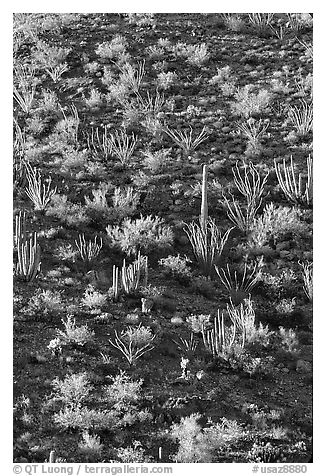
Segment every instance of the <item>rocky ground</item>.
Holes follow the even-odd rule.
[[[17,462],[43,462],[55,449],[58,461],[183,462],[310,462],[312,452],[312,197],[305,187],[309,182],[309,161],[312,157],[312,16],[275,14],[273,18],[214,14],[166,14],[142,15],[92,14],[16,14],[14,24],[14,132],[14,212],[16,225],[20,211],[26,210],[25,230],[20,242],[37,233],[41,264],[32,280],[17,266],[20,246],[16,239],[14,250],[14,457]],[[232,228],[216,267],[237,272],[229,288],[225,286],[213,267],[207,275],[196,259],[186,231],[186,224],[199,222],[203,165],[208,168],[207,191],[208,213],[223,234]],[[235,184],[237,166],[242,177],[250,163],[254,177],[266,178],[250,228],[241,231],[228,212],[233,196],[245,214],[249,205]],[[204,341],[217,318],[224,314],[227,340],[231,334],[230,305],[255,319],[243,347],[238,327],[234,344],[215,356]],[[138,250],[149,262],[141,265],[139,287],[114,295],[112,268],[137,261]],[[294,181],[302,186],[294,201],[280,187],[276,166],[292,163]],[[147,344],[146,352],[131,364],[113,344],[117,335],[126,343],[128,328],[136,350]],[[100,252],[87,259],[80,254],[82,235]],[[150,216],[162,219],[159,226],[130,226],[138,219]],[[177,130],[188,136],[192,141],[178,140]],[[125,232],[124,239],[111,232],[114,227]],[[151,241],[164,230],[169,237]],[[197,147],[193,140],[205,133]],[[110,139],[121,148],[113,151]],[[48,203],[36,200],[49,195]]]

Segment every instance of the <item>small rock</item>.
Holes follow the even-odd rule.
[[[284,259],[282,258],[284,258],[288,257],[290,254],[290,252],[286,250],[282,250],[279,252],[280,258]]]
[[[173,316],[171,319],[171,323],[175,325],[175,326],[179,326],[183,324],[184,323],[183,319],[179,316]]]
[[[297,362],[296,367],[296,371],[302,373],[308,373],[312,371],[312,367],[311,363],[302,359],[299,359]]]
[[[290,370],[287,368],[285,367],[281,369],[281,372],[285,373],[289,373]]]

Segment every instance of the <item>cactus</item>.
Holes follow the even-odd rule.
[[[203,324],[202,328],[202,332],[203,342],[206,349],[211,353],[214,358],[221,356],[223,357],[227,352],[233,345],[235,341],[236,331],[236,326],[233,321],[231,331],[228,336],[227,334],[226,336],[225,329],[223,310],[222,312],[218,309],[217,317],[214,317],[213,329],[206,330]]]
[[[141,276],[142,260],[140,253],[139,253],[136,261],[128,266],[126,266],[125,259],[120,272],[118,267],[114,265],[113,268],[113,282],[112,287],[113,291],[114,299],[117,300],[119,295],[119,275],[120,273],[123,291],[127,294],[137,290],[139,286]],[[148,278],[148,261],[147,257],[144,257],[144,286],[147,286]]]
[[[91,239],[87,242],[86,242],[84,233],[83,235],[79,234],[79,241],[75,240],[75,243],[77,247],[80,254],[82,260],[85,261],[89,262],[95,259],[98,255],[99,254],[103,244],[102,238],[101,237],[99,243],[97,243],[97,237],[96,235],[93,243]]]
[[[202,193],[201,212],[200,221],[201,227],[204,229],[206,227],[208,216],[207,192],[207,165],[204,165],[203,168],[202,189]]]
[[[40,269],[41,262],[40,257],[40,247],[37,241],[37,235],[38,234],[34,233],[32,238],[28,239],[23,239],[19,238],[17,243],[18,261],[16,268],[16,274],[21,278],[29,282],[33,281]]]
[[[55,463],[56,461],[55,450],[51,450],[50,452],[49,459],[49,463]]]
[[[18,246],[18,242],[21,241],[26,241],[27,237],[26,232],[26,212],[24,209],[23,213],[21,210],[19,213],[15,218],[15,228],[14,243],[17,248]]]
[[[125,260],[123,261],[122,272],[121,271],[122,283],[123,287],[126,294],[130,294],[130,292],[135,291],[136,291],[139,285],[140,277],[140,255],[139,253],[137,261],[127,267],[126,266]]]
[[[113,271],[112,269],[113,277],[113,282],[112,287],[115,301],[116,300],[117,300],[119,296],[119,269],[117,266],[113,265]]]
[[[40,269],[40,247],[37,241],[37,235],[35,232],[31,238],[27,238],[26,225],[26,211],[20,211],[18,215],[15,216],[15,221],[14,245],[17,250],[17,260],[15,272],[17,276],[26,281],[29,282],[33,281]]]
[[[138,289],[140,281],[142,265],[142,258],[139,251],[138,256],[136,261],[127,267],[124,260],[122,268],[122,282],[124,290],[127,294]],[[144,276],[144,286],[147,286],[148,278],[148,260],[147,256],[143,258]]]

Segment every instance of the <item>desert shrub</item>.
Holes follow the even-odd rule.
[[[200,66],[209,59],[210,55],[208,51],[207,46],[205,43],[198,45],[188,45],[185,43],[179,42],[173,46],[172,51],[175,57],[178,58],[178,57],[185,58],[189,63],[193,65]]]
[[[85,196],[86,211],[92,222],[97,224],[109,221],[119,221],[135,212],[139,203],[139,194],[134,191],[133,187],[129,187],[125,188],[115,187],[111,198],[112,206],[109,205],[107,199],[107,194],[112,191],[112,187],[110,184],[102,183],[97,190],[92,190],[92,199]]]
[[[225,82],[229,82],[229,81],[231,77],[231,68],[228,64],[227,66],[221,68],[217,68],[217,75],[214,75],[209,82],[209,84],[215,85],[216,84],[220,84]]]
[[[187,49],[186,56],[187,60],[191,65],[195,65],[199,67],[209,59],[210,55],[208,51],[207,44],[203,43],[199,45],[189,45]]]
[[[171,159],[170,158],[171,148],[167,149],[161,149],[158,151],[153,152],[147,151],[143,152],[144,158],[144,163],[145,167],[155,174],[166,169],[166,167]]]
[[[297,282],[297,276],[292,269],[284,269],[281,273],[277,274],[263,273],[261,275],[262,282],[266,285],[271,293],[277,296],[279,301],[285,290],[287,292],[293,291],[293,293],[297,294],[298,283]]]
[[[249,335],[248,338],[248,344],[257,344],[263,347],[267,347],[270,345],[273,334],[273,332],[269,330],[269,329],[268,325],[265,326],[260,322],[258,326],[259,327],[255,326],[255,327]]]
[[[238,90],[235,94],[236,101],[231,104],[231,110],[235,115],[240,116],[247,118],[253,115],[259,115],[266,112],[272,100],[272,96],[270,92],[264,89],[261,89],[257,92],[253,91],[256,89],[253,85],[247,85],[242,88]]]
[[[64,331],[60,330],[57,330],[57,336],[61,344],[64,345],[74,344],[79,346],[83,346],[88,343],[92,342],[94,336],[94,332],[89,330],[87,325],[80,326],[76,326],[76,320],[71,317],[73,316],[68,315],[66,320],[62,320],[64,327]]]
[[[78,133],[80,120],[78,114],[78,112],[75,106],[70,106],[70,114],[66,115],[65,111],[61,108],[63,119],[56,123],[51,138],[58,142],[61,142],[66,145],[66,144],[78,146]]]
[[[199,275],[200,276],[195,276],[191,281],[191,290],[195,293],[203,296],[209,298],[213,298],[216,294],[216,290],[214,285],[210,277]]]
[[[269,356],[265,357],[252,357],[248,352],[240,353],[237,359],[235,359],[236,365],[239,368],[250,376],[250,378],[254,377],[259,378],[265,378],[273,374],[275,367],[275,363],[273,357]]]
[[[88,152],[84,150],[85,151],[78,151],[74,146],[66,144],[63,154],[57,155],[51,165],[55,167],[57,176],[70,177],[68,178],[77,179],[85,174],[85,168],[87,171],[88,165]]]
[[[271,204],[266,205],[262,215],[255,219],[249,240],[249,243],[257,247],[261,247],[268,243],[272,239],[275,241],[279,241],[289,233],[295,236],[301,235],[307,231],[307,226],[300,218],[299,212],[296,208],[292,208],[280,206],[276,207],[272,202]]]
[[[197,333],[201,333],[203,328],[205,330],[210,321],[211,316],[202,314],[196,315],[192,314],[189,316],[187,316],[186,321],[191,328],[192,332]]]
[[[102,83],[107,86],[108,90],[107,99],[107,103],[112,101],[124,105],[130,100],[129,97],[132,91],[131,86],[130,75],[135,71],[133,67],[128,63],[122,66],[128,67],[129,77],[129,81],[126,72],[126,70],[121,72],[119,76],[114,75],[111,68],[107,66],[104,67],[104,73],[102,79]]]
[[[99,109],[102,105],[103,107],[103,96],[101,92],[96,88],[92,88],[88,97],[84,97],[84,99],[85,103],[89,109]]]
[[[108,403],[110,407],[110,410],[88,409],[84,404],[93,397],[89,394],[93,389],[85,372],[78,374],[73,374],[67,377],[63,380],[56,379],[52,382],[54,389],[54,395],[50,401],[54,402],[58,401],[63,403],[64,407],[59,412],[55,413],[53,417],[56,424],[67,430],[71,428],[96,431],[101,430],[109,430],[139,423],[146,422],[151,418],[151,414],[146,410],[139,410],[136,405],[140,397],[140,389],[142,384],[142,380],[134,382],[122,372],[114,378],[111,385],[104,387],[101,399]]]
[[[155,22],[155,17],[153,13],[128,13],[126,15],[130,24],[139,26],[140,27],[147,26],[154,27],[156,23]]]
[[[153,63],[153,66],[154,70],[160,71],[164,71],[168,66],[165,60],[164,59],[164,57],[166,53],[164,48],[159,46],[160,45],[151,45],[146,48],[146,52],[150,60],[157,60],[162,59],[163,61],[158,61],[157,63]]]
[[[144,380],[132,381],[130,377],[125,374],[125,372],[120,371],[120,374],[113,378],[112,384],[104,388],[103,398],[108,402],[111,408],[111,413],[115,415],[115,421],[114,426],[119,427],[124,427],[133,425],[136,423],[147,423],[152,417],[148,409],[140,410],[137,404],[141,398],[141,387]]]
[[[262,463],[271,463],[280,462],[284,461],[284,454],[280,446],[274,446],[268,441],[265,445],[264,441],[263,443],[254,443],[251,449],[248,453],[247,457],[249,462]]]
[[[191,271],[187,263],[191,263],[191,260],[186,257],[181,257],[179,254],[176,256],[169,255],[167,258],[160,259],[158,263],[163,269],[163,273],[167,276],[171,276],[181,281],[189,281],[189,278],[191,278]]]
[[[134,190],[133,187],[129,187],[125,188],[116,187],[112,198],[113,206],[115,211],[120,219],[121,219],[133,214],[136,210],[139,203],[140,197],[139,193]]]
[[[126,50],[128,44],[126,38],[120,35],[115,35],[110,42],[104,42],[98,45],[95,52],[100,58],[105,59],[111,59],[111,60],[115,59],[121,61],[123,58],[125,62],[128,59],[129,55]]]
[[[178,77],[176,73],[169,71],[167,72],[161,72],[158,74],[157,81],[157,86],[158,88],[163,90],[167,90],[176,83]]]
[[[193,414],[189,416],[182,418],[179,424],[173,424],[170,432],[171,438],[179,442],[179,447],[178,451],[173,457],[174,462],[189,463],[210,463],[215,461],[216,453],[218,450],[238,440],[242,435],[243,431],[236,421],[228,420],[224,418],[218,423],[212,423],[210,426],[203,429],[198,422],[200,414]]]
[[[83,372],[78,374],[73,374],[66,376],[62,381],[57,377],[52,381],[52,385],[54,390],[54,400],[63,402],[66,406],[70,408],[74,408],[78,406],[85,401],[88,397],[92,389],[91,385],[86,372]]]
[[[111,189],[110,184],[105,183],[101,183],[98,188],[91,191],[93,197],[84,196],[86,206],[85,207],[85,212],[91,221],[91,222],[96,224],[106,222],[112,217],[112,210],[107,201],[106,196],[110,189]]]
[[[231,70],[230,66],[225,66],[217,69],[217,75],[214,75],[209,81],[209,85],[218,85],[221,91],[223,96],[230,97],[235,93],[236,89],[236,79],[231,76]]]
[[[35,313],[40,313],[44,315],[47,315],[51,313],[56,313],[62,311],[62,294],[58,291],[44,290],[38,289],[35,293],[30,299],[28,303],[28,307],[30,312]]]
[[[295,297],[293,298],[284,298],[279,301],[275,306],[275,310],[280,314],[283,315],[287,315],[291,314],[294,310],[296,305],[296,299]]]
[[[38,41],[34,50],[32,54],[33,59],[33,63],[37,65],[37,67],[46,71],[50,76],[55,83],[61,78],[61,75],[69,69],[66,61],[67,57],[71,50],[67,48],[63,48],[49,45],[42,41]]]
[[[57,95],[54,91],[48,90],[44,90],[43,89],[41,98],[39,99],[38,106],[38,111],[42,111],[43,114],[47,114],[49,115],[53,117],[51,118],[59,118],[59,100]]]
[[[66,407],[53,415],[53,419],[56,424],[66,430],[74,429],[98,431],[101,430],[111,430],[115,426],[117,419],[117,415],[109,411],[100,411],[79,406],[71,407]]]
[[[84,293],[84,296],[82,300],[82,305],[91,310],[96,310],[100,309],[107,304],[107,296],[104,294],[96,290],[95,289],[92,285],[88,285]]]
[[[89,217],[87,217],[86,213],[83,207],[79,204],[75,204],[69,201],[67,195],[54,194],[48,207],[46,211],[46,216],[54,216],[58,218],[69,226],[78,226],[89,223]]]
[[[136,381],[132,381],[130,377],[124,372],[120,371],[118,375],[112,379],[112,383],[104,388],[104,393],[106,401],[113,407],[119,411],[128,409],[140,400],[140,394],[143,380]]]
[[[137,424],[144,424],[142,423],[148,424],[148,422],[152,420],[152,416],[151,414],[147,409],[143,410],[136,409],[132,409],[132,410],[125,412],[122,416],[118,421],[117,423],[117,427],[125,427]]]
[[[88,58],[85,58],[86,64],[85,62],[84,66],[83,66],[85,71],[90,74],[96,74],[100,69],[101,68],[98,62],[94,61],[88,62]]]
[[[78,445],[79,451],[83,454],[87,461],[93,461],[100,457],[103,447],[100,441],[100,437],[96,434],[92,435],[85,429],[82,434],[82,441],[80,441]]]
[[[58,245],[53,252],[53,256],[59,259],[59,260],[68,261],[72,261],[74,262],[76,258],[78,253],[73,247],[71,243],[63,243],[59,245]]]
[[[299,342],[296,332],[292,329],[286,329],[283,327],[279,327],[279,336],[281,340],[281,347],[288,352],[292,353],[296,352],[298,348]]]
[[[146,254],[156,249],[163,249],[168,247],[172,244],[173,238],[173,233],[170,227],[164,224],[162,219],[156,216],[149,216],[145,217],[141,216],[139,219],[133,220],[127,218],[123,220],[121,226],[113,226],[109,225],[106,229],[111,245],[119,248],[128,255],[132,254],[136,255],[139,251]]]
[[[234,32],[240,32],[244,29],[245,24],[244,20],[242,16],[236,13],[224,13],[226,14],[221,14],[225,25],[227,28]]]
[[[147,456],[144,449],[139,441],[133,441],[132,445],[125,448],[119,448],[117,451],[117,456],[119,460],[123,463],[147,463],[152,462],[153,458],[151,456]]]

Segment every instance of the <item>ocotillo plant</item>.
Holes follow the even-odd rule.
[[[57,192],[57,187],[51,188],[52,179],[50,178],[47,180],[43,180],[40,170],[35,169],[25,160],[26,175],[28,183],[28,187],[25,188],[25,192],[32,202],[33,202],[35,210],[44,211],[50,202],[53,196]]]
[[[286,165],[285,158],[283,161],[283,172],[282,169],[281,164],[277,164],[276,160],[274,160],[275,169],[278,181],[281,188],[286,197],[290,202],[308,206],[312,204],[313,194],[312,167],[312,159],[309,154],[307,161],[307,177],[304,181],[301,172],[296,177],[293,160],[291,155],[290,166]]]
[[[245,197],[246,205],[244,210],[235,199],[232,193],[230,193],[232,202],[226,197],[223,195],[228,217],[243,233],[249,233],[254,225],[255,216],[262,203],[262,196],[264,191],[264,187],[269,174],[268,172],[262,179],[256,166],[250,161],[249,166],[245,163],[243,163],[244,166],[242,175],[237,163],[235,167],[232,170],[234,178],[234,182],[239,192]]]
[[[219,258],[220,258],[231,231],[233,227],[226,231],[223,236],[213,219],[208,218],[204,227],[194,222],[186,225],[185,231],[193,248],[193,253],[202,271],[205,276],[211,276],[215,264]]]

